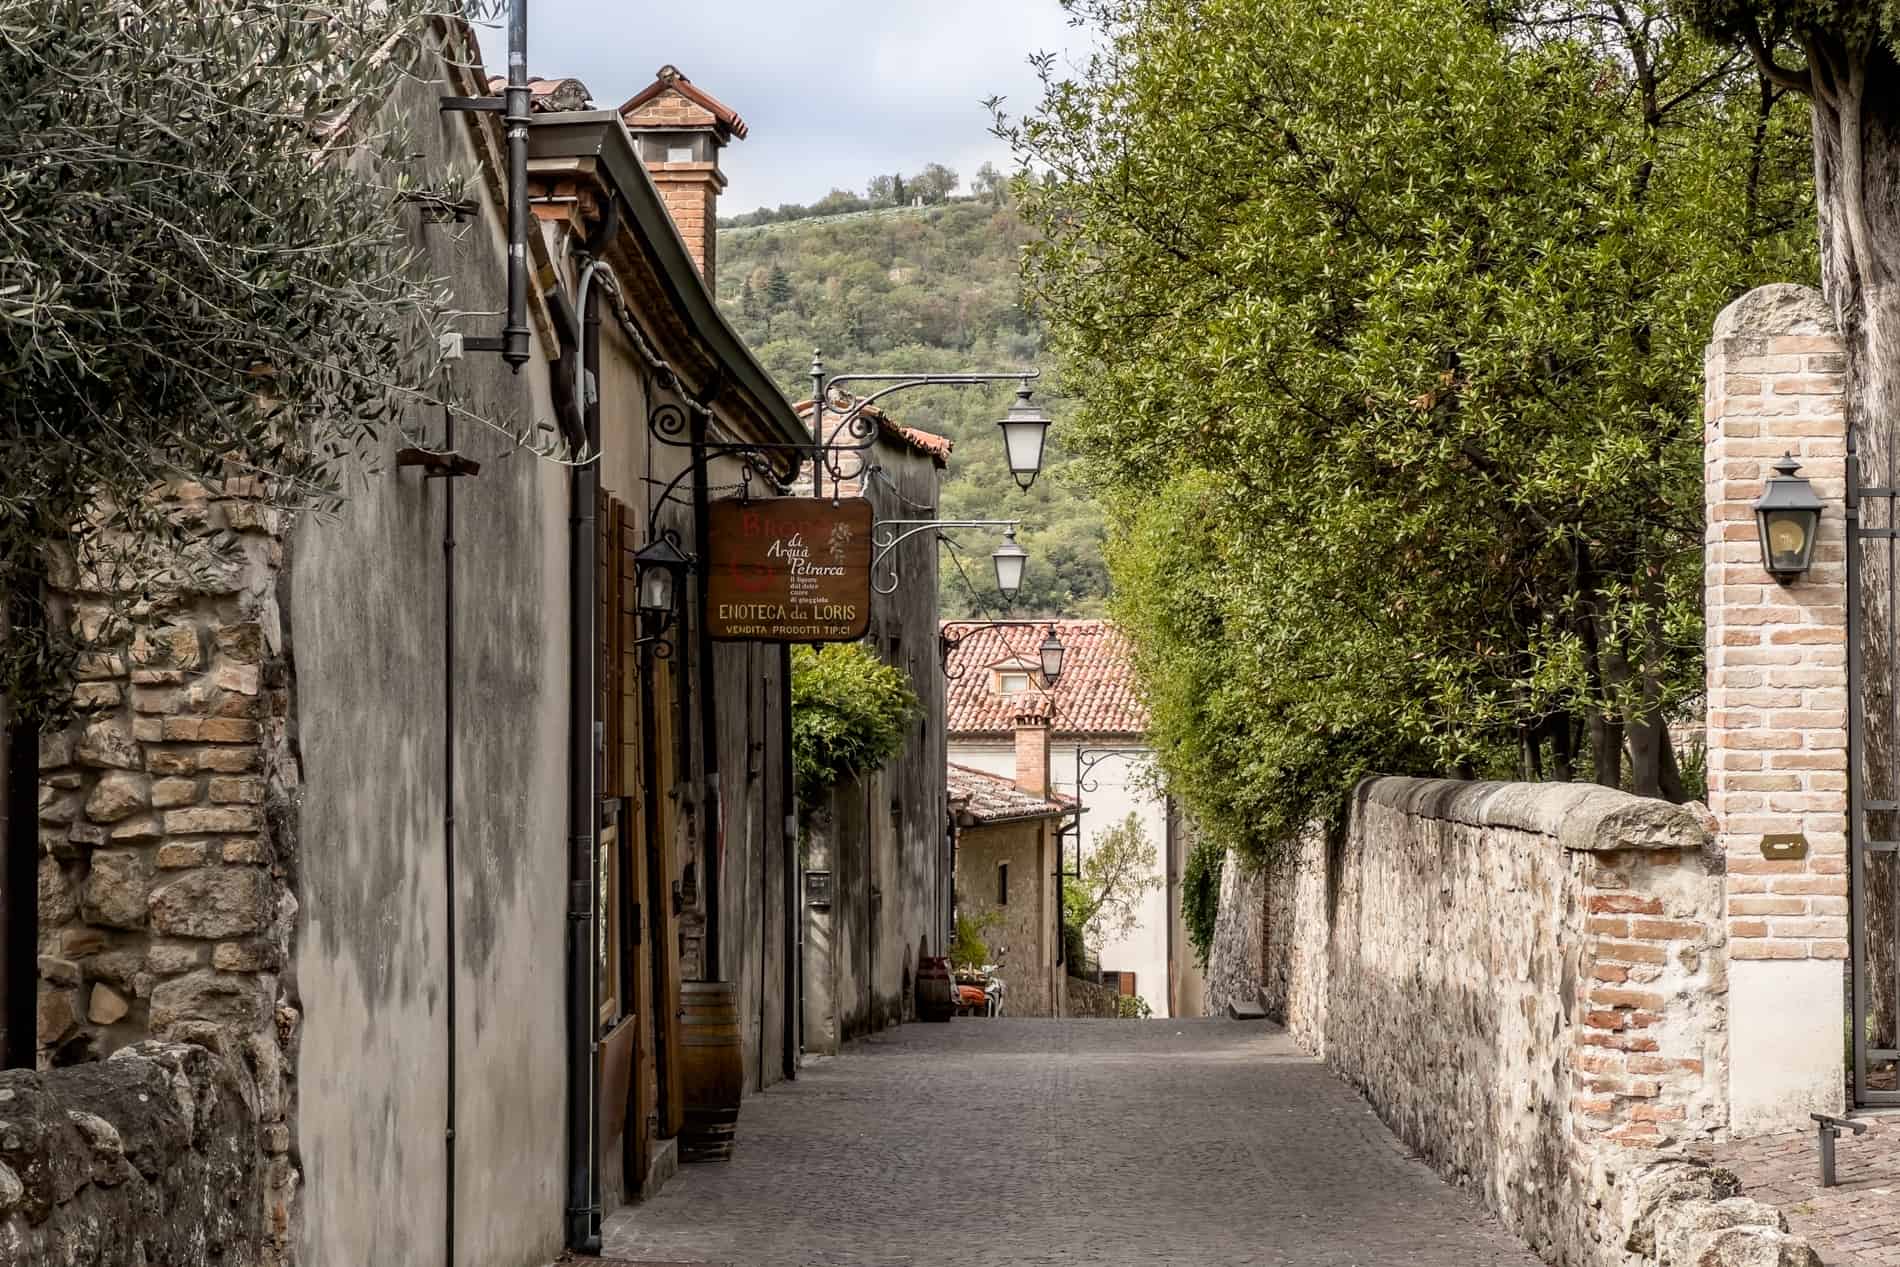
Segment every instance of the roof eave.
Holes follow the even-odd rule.
[[[530,159],[595,159],[629,211],[661,281],[685,322],[704,342],[729,379],[751,400],[756,412],[770,424],[784,444],[809,444],[810,436],[786,398],[722,313],[677,231],[618,113],[607,110],[541,114],[533,117],[529,131]]]

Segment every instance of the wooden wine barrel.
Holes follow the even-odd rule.
[[[681,1090],[685,1116],[680,1135],[680,1159],[685,1162],[729,1161],[744,1087],[744,1078],[735,984],[728,982],[685,981],[680,987]]]
[[[929,1022],[948,1022],[955,1012],[956,999],[947,958],[926,956],[921,959],[916,988],[916,1004],[918,1019]]]

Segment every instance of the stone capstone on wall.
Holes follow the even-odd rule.
[[[43,1073],[16,1071],[0,1074],[0,1260],[14,1267],[119,1267],[122,1263],[174,1267],[239,1267],[260,1262],[259,1208],[263,1173],[255,1158],[258,1125],[256,1091],[242,1067],[201,1046],[153,1041],[122,1048],[111,1059]]]

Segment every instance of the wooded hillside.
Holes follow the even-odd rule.
[[[820,347],[831,373],[1001,371],[1043,364],[1044,328],[1022,307],[1019,260],[1031,234],[1010,205],[995,196],[922,207],[901,207],[721,231],[718,287],[720,303],[792,399],[809,397],[811,351]],[[892,398],[890,412],[899,422],[949,436],[955,443],[942,498],[943,518],[1021,518],[1020,540],[1032,557],[1014,615],[1099,614],[1108,584],[1101,550],[1104,521],[1061,443],[1070,405],[1056,392],[1051,371],[1036,396],[1056,421],[1042,477],[1024,494],[1009,476],[996,423],[1013,397],[1009,388],[917,389]],[[954,534],[970,584],[966,586],[947,547],[943,556],[943,605],[948,616],[998,609],[988,554],[1000,538],[979,530]]]

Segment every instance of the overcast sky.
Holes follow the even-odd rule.
[[[658,67],[670,63],[746,119],[751,135],[727,148],[723,161],[731,185],[719,208],[724,215],[787,202],[810,203],[837,186],[861,193],[870,176],[890,171],[914,172],[928,161],[944,162],[967,179],[985,159],[1007,169],[1007,151],[987,133],[989,118],[979,102],[990,94],[1004,94],[1018,110],[1036,100],[1036,76],[1025,60],[1033,51],[1065,52],[1078,41],[1055,0],[690,0],[686,3],[618,0],[530,0],[529,66],[535,77],[574,76],[585,82],[598,105],[613,107],[649,83]],[[494,29],[483,32],[484,60],[497,74],[505,70],[504,34]]]

